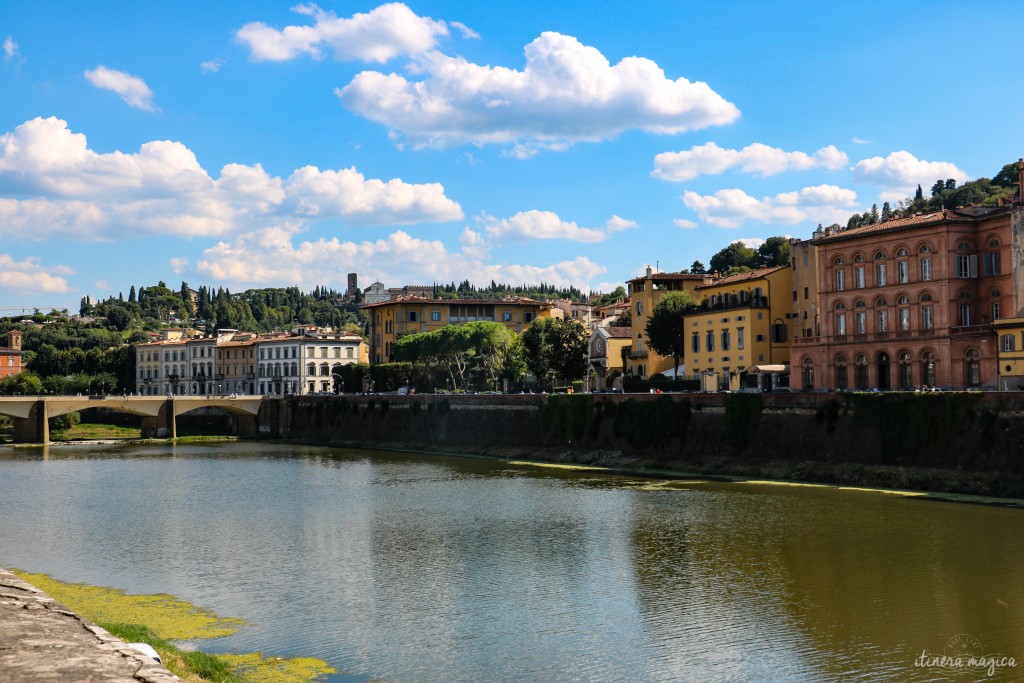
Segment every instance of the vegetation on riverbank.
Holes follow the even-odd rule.
[[[45,574],[36,574],[14,569],[13,573],[42,590],[67,607],[127,642],[147,642],[161,655],[165,667],[186,681],[218,683],[309,683],[336,671],[325,662],[317,659],[265,657],[260,653],[217,655],[180,649],[172,640],[196,640],[221,637],[235,632],[246,623],[242,619],[225,618],[167,594],[147,595],[127,594],[119,589],[61,582]]]
[[[78,423],[66,429],[51,432],[50,437],[52,441],[84,441],[136,439],[141,438],[141,428],[135,427],[107,424],[94,424]]]

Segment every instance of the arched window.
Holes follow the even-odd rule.
[[[856,263],[861,263],[865,260],[862,254],[859,253],[854,256],[853,261]]]
[[[813,390],[814,386],[814,362],[810,357],[806,357],[802,363],[802,371],[803,389],[807,391]]]
[[[969,349],[965,355],[965,386],[969,388],[976,387],[981,385],[980,361],[980,355],[978,351],[974,349]]]
[[[841,301],[837,301],[834,305],[834,310],[845,310],[846,308],[845,303]]]
[[[875,300],[874,305],[877,309],[879,307],[883,307],[888,306],[887,301],[884,297],[880,297]]]
[[[842,391],[849,388],[848,379],[847,358],[843,355],[838,355],[835,360],[835,384],[837,390]]]
[[[994,237],[989,240],[987,244],[988,248],[998,248],[1000,245],[999,239]]]
[[[862,300],[857,300],[854,305],[855,308],[864,308],[866,307],[866,303]]]
[[[908,352],[901,352],[898,357],[899,388],[903,390],[911,390],[913,386],[911,356]]]
[[[874,257],[875,260],[883,260],[887,257],[886,256],[884,252],[880,250],[879,250],[875,252]]]
[[[932,302],[933,298],[929,293],[925,292],[920,297],[920,301],[923,302]]]
[[[878,353],[876,357],[876,362],[877,380],[876,384],[877,388],[884,391],[892,387],[890,370],[891,360],[889,354],[883,351]]]
[[[909,301],[907,296],[905,295],[901,295],[897,297],[897,304],[900,305],[905,305],[909,304]]]
[[[832,261],[832,266],[840,266],[844,265],[845,262],[842,256],[836,256]]]
[[[930,246],[926,243],[921,245],[918,249],[918,253],[925,254],[929,253],[932,251]]]
[[[896,257],[906,257],[909,255],[908,252],[906,248],[900,247],[896,252]]]
[[[970,243],[965,240],[957,243],[957,251],[970,251],[972,247]]]
[[[921,355],[922,372],[923,384],[928,387],[934,387],[936,384],[936,371],[934,355],[932,351],[924,351]]]
[[[863,391],[868,389],[868,368],[866,354],[858,354],[855,359],[855,385],[856,389]]]

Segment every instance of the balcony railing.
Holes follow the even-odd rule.
[[[743,308],[768,308],[769,302],[767,297],[758,297],[740,301],[742,300],[737,299],[727,302],[719,301],[713,304],[708,299],[702,302],[699,309],[701,312],[738,309]]]

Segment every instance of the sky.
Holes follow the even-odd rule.
[[[1020,52],[1021,0],[967,2],[552,2],[478,3],[436,1],[391,3],[333,0],[303,4],[257,0],[242,3],[4,0],[0,16],[0,317],[30,307],[78,309],[83,295],[101,299],[158,282],[231,288],[324,286],[344,291],[347,273],[356,272],[362,288],[377,280],[391,286],[457,282],[546,283],[604,293],[651,268],[679,272],[739,239],[753,246],[773,235],[807,238],[819,223],[827,225],[945,179],[989,177],[1024,154],[1024,82]]]

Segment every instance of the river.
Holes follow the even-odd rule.
[[[952,650],[1024,660],[1024,510],[940,502],[872,492],[764,484],[663,481],[484,460],[275,444],[236,442],[180,445],[69,446],[44,450],[0,449],[0,564],[137,593],[165,592],[248,623],[236,635],[200,644],[207,651],[319,657],[338,669],[327,681],[409,683],[692,681],[1004,681],[1024,679],[1024,662],[966,673],[920,655],[954,654]]]

